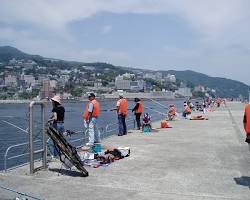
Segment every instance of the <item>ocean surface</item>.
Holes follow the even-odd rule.
[[[28,142],[29,138],[25,130],[28,131],[29,117],[28,104],[0,104],[0,170],[4,169],[4,156],[7,149],[10,146]],[[70,142],[79,138],[83,138],[84,133],[83,121],[81,116],[86,106],[86,102],[77,102],[71,103],[67,102],[63,103],[66,111],[65,116],[65,130],[79,131],[79,133],[67,138]],[[181,112],[183,104],[183,100],[162,100],[154,101],[148,100],[143,102],[144,106],[149,108],[144,108],[144,113],[148,112],[152,117],[152,121],[160,120],[164,118],[162,114],[167,112],[167,107],[173,102],[177,107],[177,111]],[[100,101],[101,107],[101,114],[99,118],[98,125],[101,132],[103,133],[107,124],[112,124],[110,127],[111,132],[108,134],[117,134],[117,116],[116,112],[108,111],[107,110],[114,108],[116,104],[116,100]],[[40,107],[35,105],[34,113],[35,117],[34,121],[35,129],[35,133],[34,140],[39,140],[40,136]],[[8,154],[8,158],[20,154],[24,154],[29,152],[29,148],[26,144],[22,146],[11,148]],[[128,128],[132,129],[134,126],[134,116],[131,111],[134,105],[134,101],[128,101],[128,115],[127,122]],[[10,168],[28,161],[28,155],[17,158],[8,160],[7,164],[7,168]],[[46,121],[51,115],[52,106],[49,102],[46,106]],[[80,145],[86,141],[82,140],[71,144],[75,146]],[[39,141],[36,145],[36,149],[40,148]]]

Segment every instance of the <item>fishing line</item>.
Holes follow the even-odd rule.
[[[157,101],[150,98],[146,98],[157,104],[167,109],[170,109],[168,107],[162,104]]]
[[[4,120],[1,120],[4,122],[22,131],[26,133],[29,133],[27,130],[23,129],[20,127],[14,124]]]
[[[166,113],[162,113],[162,112],[156,110],[146,106],[143,106],[147,109],[149,109],[155,112],[158,112],[156,113],[166,116],[168,115]]]

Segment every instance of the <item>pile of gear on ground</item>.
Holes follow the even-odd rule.
[[[116,160],[119,160],[130,155],[130,148],[128,147],[120,147],[116,148],[110,148],[104,151],[96,152],[84,152],[82,158],[83,156],[83,161],[82,159],[83,164],[94,168],[97,168],[101,166],[105,167],[109,165]]]

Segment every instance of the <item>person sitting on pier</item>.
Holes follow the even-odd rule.
[[[175,105],[173,104],[172,103],[169,107],[168,116],[168,120],[172,120],[171,121],[175,119],[177,116],[177,110]]]
[[[184,106],[183,115],[184,118],[190,118],[191,114],[191,110],[189,106],[188,106],[186,102],[184,102]]]
[[[151,122],[151,118],[149,114],[147,113],[145,113],[143,119],[142,131],[145,132],[150,132],[152,129]]]
[[[188,101],[187,104],[188,105],[190,109],[194,111],[195,109],[195,108],[194,104],[190,101]]]

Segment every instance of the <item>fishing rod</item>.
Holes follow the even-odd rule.
[[[14,124],[4,120],[1,120],[4,122],[22,131],[28,134],[29,132],[27,130],[23,129],[20,127]]]
[[[105,109],[99,111],[105,112],[116,111],[117,109],[118,108],[115,108],[111,109]],[[132,108],[128,108],[127,110],[134,110]],[[149,107],[149,108],[154,109],[153,107]],[[145,106],[144,105],[144,107],[145,107]]]
[[[164,116],[168,116],[167,115],[166,113],[162,113],[162,112],[156,110],[146,106],[143,106],[147,109],[149,109],[153,111],[158,113],[159,114],[160,114]]]
[[[168,107],[162,104],[155,100],[150,98],[145,98],[148,99],[157,104],[167,109],[170,109]]]
[[[102,109],[99,111],[103,112],[107,112],[116,111],[117,109],[118,108],[115,108],[111,109]],[[127,110],[132,110],[132,108],[128,108]]]

